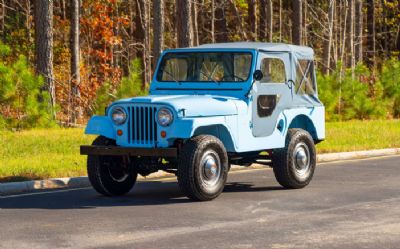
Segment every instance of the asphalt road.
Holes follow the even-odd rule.
[[[127,196],[116,198],[102,197],[89,188],[74,190],[67,190],[16,196],[0,197],[0,248],[197,248],[374,248],[400,248],[400,156],[373,159],[320,164],[312,182],[307,188],[299,190],[284,190],[276,182],[271,169],[251,170],[230,173],[227,185],[223,194],[217,199],[211,202],[192,202],[182,196],[174,179],[159,181],[151,181],[139,182],[135,189]]]

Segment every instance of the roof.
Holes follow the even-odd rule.
[[[205,44],[193,48],[217,49],[221,48],[222,49],[252,49],[264,51],[281,52],[290,52],[294,54],[299,59],[313,59],[314,55],[313,49],[309,47],[305,46],[301,46],[282,43],[275,43],[253,42],[233,42],[229,43],[221,43]]]

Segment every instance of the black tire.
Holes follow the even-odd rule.
[[[127,193],[131,190],[135,183],[137,178],[137,172],[132,172],[128,167],[124,169],[122,166],[124,158],[120,156],[99,156],[89,155],[87,159],[87,171],[89,180],[94,189],[99,193],[106,196],[117,196],[122,195]],[[100,136],[93,141],[92,145],[105,146],[114,146],[116,141]]]
[[[177,176],[180,189],[184,192],[186,196],[193,200],[200,201],[208,201],[214,199],[220,195],[224,188],[226,182],[229,169],[229,165],[227,153],[223,144],[218,138],[210,135],[199,135],[186,141],[180,153]]]
[[[289,129],[287,134],[285,146],[284,148],[274,150],[272,156],[273,169],[276,179],[279,183],[281,185],[286,188],[296,189],[303,188],[309,184],[313,176],[316,164],[316,152],[314,142],[312,138],[308,132],[302,129]],[[304,154],[306,155],[306,159],[304,159]]]

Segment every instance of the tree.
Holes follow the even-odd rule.
[[[302,21],[302,0],[293,0],[292,3],[293,12],[292,17],[292,41],[294,44],[301,45],[302,41],[302,26],[303,28]]]
[[[367,39],[367,63],[372,69],[375,65],[375,47],[376,49],[375,40],[375,1],[373,0],[367,0],[367,28],[368,32]]]
[[[328,14],[328,23],[326,38],[324,42],[323,55],[323,59],[322,63],[323,67],[323,71],[325,74],[329,74],[330,70],[331,52],[332,46],[333,30],[334,20],[335,0],[331,0],[329,1]]]
[[[154,15],[153,22],[154,29],[153,46],[153,64],[155,70],[156,64],[163,49],[164,43],[164,0],[156,0],[154,1],[153,10]]]
[[[363,60],[363,32],[363,1],[361,0],[356,0],[355,5],[355,59],[356,63],[362,62]]]
[[[256,0],[247,0],[248,6],[248,17],[247,21],[250,34],[250,37],[254,40],[258,39],[257,38],[257,31],[256,12]]]
[[[264,40],[270,42],[272,42],[273,34],[273,1],[271,0],[260,0],[259,5],[260,12],[259,25],[259,36],[260,40]]]
[[[191,11],[191,1],[189,0],[177,0],[176,3],[176,10],[177,26],[176,24],[177,30],[177,46],[180,47],[190,47],[192,43],[191,36],[191,19],[190,15]]]
[[[347,11],[348,11],[347,15],[346,26],[346,38],[347,58],[347,66],[353,70],[354,70],[355,64],[354,43],[354,0],[348,0],[347,2],[348,6]]]
[[[55,88],[53,70],[53,0],[42,0],[40,1],[35,1],[34,10],[35,32],[35,45],[36,73],[44,76],[46,84],[45,87],[48,91],[50,95],[50,103],[53,110],[53,117],[55,117],[55,113],[54,108],[56,104]]]
[[[267,20],[268,20],[267,24],[268,30],[268,40],[269,42],[273,42],[273,0],[268,0],[267,3]]]
[[[75,108],[75,102],[77,98],[78,98],[80,94],[79,90],[80,80],[80,59],[79,30],[79,0],[71,0],[71,15],[70,38],[71,62],[71,99],[70,104],[71,102],[73,108]],[[72,122],[75,123],[76,119],[80,118],[80,112],[72,111]]]
[[[198,13],[197,0],[191,0],[193,1],[191,5],[191,22],[192,26],[191,29],[193,34],[192,37],[192,46],[198,46],[199,44],[199,38],[198,19]]]
[[[226,21],[226,15],[225,17],[226,10],[225,1],[223,0],[214,0],[215,4],[215,10],[211,10],[216,12],[215,13],[215,41],[218,42],[227,42],[229,41],[228,36],[228,29]]]
[[[137,29],[135,33],[136,37],[141,45],[141,49],[137,50],[137,58],[141,59],[143,64],[142,79],[142,89],[146,89],[148,84],[150,83],[151,73],[150,47],[149,24],[149,18],[148,14],[149,6],[149,2],[145,0],[136,0],[136,19],[135,23]]]
[[[246,41],[247,39],[248,41],[247,35],[243,26],[242,18],[241,17],[239,13],[239,11],[234,0],[229,0],[230,5],[233,12],[235,16],[237,23],[237,24],[239,27],[240,32],[241,36],[241,39]],[[261,22],[261,17],[260,20]],[[262,35],[261,37],[263,37]]]

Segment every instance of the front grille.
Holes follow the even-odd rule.
[[[157,126],[155,118],[156,113],[157,109],[156,107],[142,106],[132,106],[128,108],[129,117],[128,122],[128,143],[134,145],[138,146],[151,147],[149,146],[155,147],[157,140]]]

